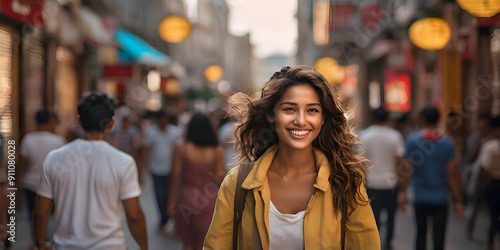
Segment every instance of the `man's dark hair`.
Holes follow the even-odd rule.
[[[423,107],[420,111],[420,116],[424,118],[425,122],[430,125],[435,125],[438,123],[440,116],[440,114],[438,110],[435,106],[431,105],[430,105]]]
[[[478,119],[480,120],[484,119],[488,121],[490,123],[492,119],[492,116],[488,113],[483,113],[479,115]]]
[[[459,116],[458,113],[452,110],[451,110],[447,113],[447,117],[450,118],[454,118]]]
[[[78,113],[83,126],[83,129],[88,132],[103,132],[107,127],[111,121],[114,115],[115,105],[114,100],[107,97],[107,95],[103,93],[93,93],[78,102]]]
[[[159,120],[159,119],[164,117],[168,118],[168,117],[165,111],[161,110],[158,110],[160,111],[156,111],[154,114],[154,117]]]
[[[38,110],[36,116],[36,120],[38,124],[45,124],[49,121],[51,114],[49,110],[45,107],[42,107],[42,108]]]
[[[192,118],[188,125],[187,130],[186,137],[186,141],[189,141],[201,146],[214,146],[218,145],[218,141],[215,133],[208,117],[201,113],[195,113]]]
[[[370,112],[370,114],[375,121],[379,122],[383,122],[387,121],[389,114],[383,107],[380,107],[376,109],[372,109]]]
[[[493,128],[500,128],[500,115],[496,115],[498,116],[491,117],[490,120],[490,126]]]

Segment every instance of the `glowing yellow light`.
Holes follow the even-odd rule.
[[[216,82],[222,79],[224,72],[224,70],[218,65],[210,65],[205,69],[204,74],[207,80],[211,82]]]
[[[164,19],[159,25],[158,30],[160,37],[164,40],[171,43],[176,43],[181,42],[189,38],[191,34],[191,28],[192,30],[191,24],[188,20],[183,17],[173,15],[175,16],[169,16]]]
[[[438,18],[425,18],[415,22],[410,26],[409,31],[409,36],[414,45],[422,49],[427,50],[439,50],[445,47],[449,41],[451,33],[451,30],[447,22],[442,19]]]
[[[457,2],[461,7],[472,15],[477,17],[488,18],[486,17],[491,17],[499,13],[500,11],[500,0],[480,0],[482,1],[476,0],[457,0]]]
[[[148,89],[152,92],[158,91],[160,89],[161,81],[161,76],[159,72],[155,70],[152,70],[148,72],[147,79],[147,83]]]
[[[345,78],[345,71],[344,67],[338,65],[337,61],[334,59],[330,57],[323,57],[319,59],[314,63],[314,67],[331,83],[338,83],[342,82]]]
[[[168,95],[176,95],[178,94],[180,90],[180,86],[178,80],[175,78],[169,78],[167,81],[167,83],[164,90],[164,93]]]

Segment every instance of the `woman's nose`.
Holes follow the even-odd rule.
[[[294,124],[295,126],[299,126],[299,127],[304,125],[305,123],[305,118],[304,114],[301,113],[303,112],[297,112],[294,120]]]

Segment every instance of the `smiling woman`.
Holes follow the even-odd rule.
[[[368,201],[364,185],[365,181],[364,166],[368,161],[357,154],[354,146],[358,143],[357,137],[352,134],[336,90],[317,70],[307,67],[287,67],[275,73],[262,89],[260,98],[253,99],[242,93],[235,94],[229,99],[232,115],[239,117],[241,122],[235,131],[236,147],[240,154],[239,162],[240,166],[233,169],[224,180],[220,188],[212,222],[204,244],[205,249],[290,249],[380,249],[379,238],[373,214]],[[244,202],[242,215],[237,201],[241,195]],[[244,170],[249,165],[253,167],[249,173]],[[248,190],[249,195],[239,190]]]

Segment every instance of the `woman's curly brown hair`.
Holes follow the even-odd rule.
[[[318,136],[313,142],[313,147],[322,151],[329,161],[331,172],[329,179],[333,193],[333,202],[335,207],[339,209],[343,200],[354,210],[358,204],[366,204],[367,200],[362,198],[359,187],[365,184],[365,173],[364,166],[369,164],[368,160],[358,154],[355,146],[360,143],[357,136],[353,134],[337,91],[319,72],[312,68],[304,66],[291,67],[287,66],[272,75],[270,80],[265,83],[262,89],[260,98],[252,98],[243,93],[238,93],[230,97],[229,101],[230,105],[229,113],[240,120],[235,130],[235,148],[239,155],[239,163],[258,160],[270,146],[278,143],[278,137],[273,125],[268,122],[267,115],[272,115],[275,104],[282,96],[287,89],[293,86],[307,84],[311,86],[318,95],[323,108],[324,124]]]

